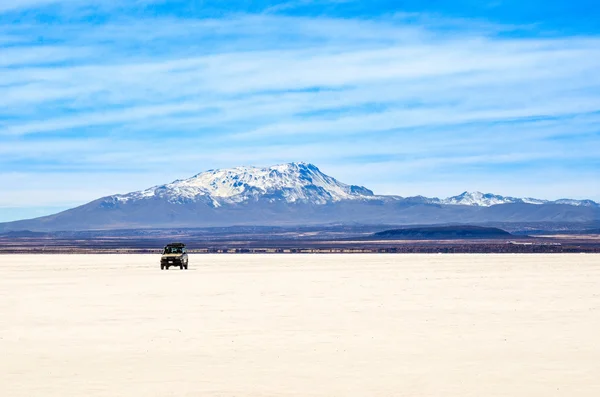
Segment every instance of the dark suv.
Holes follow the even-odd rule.
[[[161,260],[161,270],[167,269],[171,266],[177,266],[181,269],[188,269],[188,255],[186,251],[185,244],[181,243],[172,243],[165,246],[162,253]]]

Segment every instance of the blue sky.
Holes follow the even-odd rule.
[[[207,169],[243,165],[266,165],[294,161],[309,161],[343,182],[364,185],[380,194],[447,196],[470,190],[552,199],[565,197],[600,199],[600,6],[591,1],[441,0],[367,1],[299,1],[3,0],[0,9],[0,221],[39,216],[81,204],[102,196],[133,191],[187,177]]]

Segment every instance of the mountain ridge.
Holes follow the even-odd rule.
[[[465,191],[458,195],[445,198],[418,196],[376,195],[370,190],[362,186],[345,184],[321,172],[319,168],[310,163],[300,162],[292,162],[268,167],[242,166],[223,169],[212,169],[197,174],[189,178],[176,180],[167,184],[155,186],[144,190],[123,194],[108,196],[122,202],[156,196],[166,196],[173,202],[197,199],[199,197],[209,197],[216,206],[222,205],[220,201],[227,203],[239,203],[257,196],[266,196],[271,202],[281,198],[288,202],[309,201],[315,204],[356,199],[401,199],[422,200],[430,204],[488,206],[513,203],[534,204],[538,205],[552,203],[579,206],[600,206],[592,200],[561,199],[553,201],[528,197],[522,198],[472,191]],[[311,186],[311,195],[302,189]]]
[[[310,225],[332,223],[358,223],[431,224],[447,222],[479,223],[486,222],[586,222],[600,220],[600,205],[592,200],[578,200],[564,199],[552,201],[529,198],[506,197],[489,193],[467,192],[443,199],[420,196],[408,197],[376,194],[364,186],[345,184],[322,172],[313,163],[295,162],[267,167],[239,167],[205,171],[188,178],[130,193],[107,196],[59,213],[43,217],[0,224],[0,231],[23,230],[41,231],[140,228],[153,228],[248,225]]]
[[[362,186],[344,184],[325,174],[312,164],[301,162],[296,162],[262,168],[250,166],[243,166],[226,169],[213,169],[195,175],[190,178],[176,181],[163,185],[155,186],[145,190],[119,195],[110,196],[121,202],[157,196],[163,196],[172,202],[210,198],[212,204],[218,207],[224,203],[237,203],[261,196],[272,202],[281,199],[287,202],[312,202],[316,204],[346,200],[368,198],[374,196],[373,192]]]

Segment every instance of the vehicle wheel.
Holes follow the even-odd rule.
[[[167,265],[165,267],[167,271],[169,269],[169,265]]]
[[[184,269],[187,270],[188,269],[188,265],[186,262],[184,265]]]
[[[179,266],[181,271],[182,269],[183,271],[184,266],[185,265],[181,264]]]
[[[160,268],[161,266],[161,270],[164,270],[165,268],[164,264],[161,264]]]

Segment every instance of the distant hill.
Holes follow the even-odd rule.
[[[486,239],[509,238],[514,238],[515,236],[508,232],[498,228],[489,227],[467,226],[448,226],[422,227],[390,230],[374,233],[371,238],[374,239],[415,239],[432,240],[455,239]]]
[[[42,232],[36,232],[28,230],[23,230],[21,231],[12,231],[4,233],[0,233],[0,237],[9,238],[37,238],[44,237],[48,236],[48,233]]]

